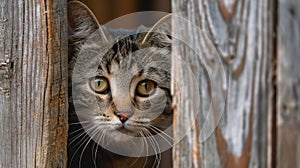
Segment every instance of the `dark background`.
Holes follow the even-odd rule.
[[[104,24],[112,20],[121,16],[135,12],[146,11],[159,11],[171,13],[171,4],[170,0],[79,0],[82,2],[86,4],[94,13],[98,19],[101,24]],[[131,27],[127,25],[132,25],[132,23],[128,22],[124,22],[126,23],[122,23],[124,28],[129,27]]]

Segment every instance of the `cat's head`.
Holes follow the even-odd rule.
[[[99,144],[105,143],[105,141],[122,142],[130,140],[130,137],[149,136],[169,127],[172,122],[172,111],[170,89],[171,73],[171,40],[166,33],[168,24],[162,22],[149,29],[144,28],[140,28],[136,30],[110,30],[104,27],[100,26],[92,13],[86,6],[76,0],[68,3],[69,35],[69,59],[72,95],[71,99],[80,122],[87,133],[93,140]]]

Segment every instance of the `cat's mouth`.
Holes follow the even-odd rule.
[[[136,136],[137,133],[136,130],[125,124],[123,124],[119,125],[116,129],[117,131],[123,134],[131,136]]]

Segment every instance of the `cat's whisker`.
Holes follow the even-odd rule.
[[[150,129],[153,131],[162,138],[171,146],[173,145],[171,144],[174,140],[172,137],[158,128],[157,128],[154,126],[150,126]],[[171,141],[171,142],[167,139],[168,137]],[[164,135],[166,136],[163,136]]]
[[[150,141],[152,142],[154,147],[152,147],[156,149],[154,150],[155,152],[155,161],[152,167],[155,167],[155,163],[157,163],[157,167],[159,167],[161,158],[160,152],[161,153],[159,146],[157,142],[153,137],[153,135],[152,137],[150,132],[149,131],[150,136],[149,137]]]
[[[93,164],[95,168],[97,167],[96,158],[97,154],[95,153],[97,153],[97,149],[98,145],[95,144],[97,143],[93,143],[92,152],[91,150],[93,159]],[[100,135],[99,133],[98,136]],[[94,151],[96,152],[93,152]]]
[[[99,145],[96,143],[94,143],[93,148],[96,148],[94,154],[93,165],[94,163],[95,168],[97,167],[97,163],[96,162],[98,149]],[[101,129],[99,129],[97,134],[98,134],[97,138],[96,139],[99,143],[101,141],[101,137],[105,136],[102,134],[103,130]]]
[[[143,146],[145,146],[146,143],[146,158],[145,156],[146,160],[143,165],[143,168],[147,166],[146,165],[148,160],[147,154],[148,156],[148,144],[145,138],[145,136],[141,128],[138,128],[139,132],[139,133],[142,137]]]
[[[82,128],[75,130],[69,133],[69,137],[70,136],[74,134],[84,130],[85,129]],[[71,139],[70,138],[70,140],[71,140]]]
[[[82,140],[83,142],[75,151],[72,156],[70,161],[68,162],[70,162],[69,168],[72,168],[70,166],[73,164],[71,164],[75,156],[79,150],[80,148],[84,143],[86,141],[90,138],[89,137],[88,135],[84,135],[83,139],[79,142],[80,144]],[[74,145],[76,146],[79,144]]]
[[[146,142],[144,137],[146,136],[144,135],[141,128],[139,127],[135,128],[138,130],[138,135],[140,135],[142,139],[143,146],[147,145],[145,146],[147,147],[148,146],[147,142]],[[146,148],[146,154],[148,154],[148,148]],[[144,150],[142,150],[140,154],[142,155],[142,154]]]
[[[105,142],[105,137],[107,130],[103,130],[102,134],[98,142],[100,144],[102,143],[100,142]]]
[[[170,127],[168,126],[161,125],[157,126],[157,125],[152,123],[151,125],[157,127],[159,127],[164,130]]]
[[[87,120],[86,121],[82,121],[70,123],[69,122],[69,126],[76,125],[85,124],[83,123],[87,123],[91,122]]]
[[[158,143],[156,139],[152,136],[150,136],[150,140],[151,138],[155,144],[155,145],[157,148],[156,154],[157,162],[157,167],[159,167],[161,159],[161,151]],[[150,131],[149,133],[151,134]]]
[[[167,136],[165,137],[167,137],[172,140],[173,140],[173,137],[164,132],[164,131],[156,126],[152,125],[150,125],[151,128],[156,130],[156,131],[165,135]]]
[[[90,151],[94,154],[92,154],[93,160],[93,164],[95,168],[97,167],[96,159],[97,157],[98,144],[97,146],[95,142],[93,145],[92,151]]]
[[[81,163],[84,152],[87,147],[92,140],[92,138],[96,135],[98,134],[94,134],[92,133],[97,132],[97,127],[93,127],[93,129],[90,133],[89,135],[92,135],[87,142],[83,148],[83,149],[80,156],[79,163],[79,168],[81,168]]]
[[[83,138],[87,138],[85,137],[89,138],[89,135],[87,134],[83,131],[82,133],[77,136],[73,137],[75,138],[69,139],[72,141],[68,143],[70,144],[68,145],[70,145],[76,141],[78,139],[82,137]],[[74,145],[74,147],[78,146],[83,140],[82,138],[78,143]],[[92,128],[97,126],[94,126],[90,128],[87,130],[92,129],[94,129]]]
[[[69,139],[68,147],[72,146],[71,145],[75,147],[79,144],[78,143],[80,143],[82,141],[82,138],[85,138],[89,136],[87,135],[86,134],[83,130],[81,134],[80,132],[80,134]],[[73,145],[72,144],[78,139],[81,138],[81,141],[79,141],[77,144]]]
[[[159,136],[167,143],[171,146],[172,146],[172,143],[169,141],[162,135],[158,132],[151,128],[150,129],[156,133],[157,133],[158,137]]]
[[[88,141],[87,145],[89,143],[91,139],[88,135],[89,134],[85,134],[83,133],[84,136],[83,137],[78,143],[74,145],[74,147],[78,146],[75,152],[74,151],[72,158],[71,156],[71,160],[70,163],[71,163],[77,153],[84,144]],[[88,129],[86,130],[88,131],[93,130],[97,127],[95,126],[93,126]],[[82,134],[77,137],[77,138],[80,137],[82,137]],[[79,165],[81,162],[82,161],[79,161]],[[83,151],[84,153],[84,148]],[[80,157],[81,159],[81,156]]]
[[[69,136],[80,131],[84,130],[84,128],[80,127],[80,128],[74,131],[68,133]],[[71,129],[72,126],[79,124],[78,125],[80,124],[81,125],[79,121],[78,123],[75,124],[71,124],[69,125]],[[91,122],[90,124],[86,125],[89,127],[93,125]],[[88,123],[88,122],[87,121],[87,123]]]
[[[144,128],[143,130],[145,131],[144,133],[146,134],[149,139],[150,143],[151,146],[155,153],[155,163],[153,165],[154,168],[155,164],[156,163],[157,163],[157,167],[159,167],[160,162],[161,158],[161,153],[160,155],[161,151],[159,145],[155,138],[153,138],[153,137],[150,132],[150,131]]]
[[[146,157],[145,155],[146,160],[143,165],[143,168],[146,167],[148,160],[148,156],[147,158],[149,151],[148,149],[149,145],[145,137],[147,136],[144,134],[143,128],[139,127],[137,128],[139,131],[139,133],[143,141],[141,142],[143,142],[143,146],[147,147],[146,148]]]
[[[69,142],[68,147],[70,145],[79,138],[84,135],[85,135],[84,129],[82,128],[79,129],[74,131],[68,134],[71,135],[76,132],[82,131],[82,133],[77,136],[74,137],[72,138],[68,140],[72,142]],[[93,126],[92,122],[91,124],[88,125],[88,127]]]
[[[133,166],[138,160],[138,158],[136,158],[131,164],[129,167],[133,167]]]

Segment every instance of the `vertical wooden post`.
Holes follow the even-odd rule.
[[[65,167],[67,162],[66,155],[67,129],[67,46],[67,3],[63,0],[2,0],[0,3],[0,167],[20,167]]]
[[[174,53],[181,56],[187,64],[172,62],[174,78],[183,81],[183,91],[175,92],[175,141],[185,131],[184,127],[189,125],[196,119],[195,125],[180,142],[174,146],[174,167],[222,167],[227,168],[262,167],[272,167],[273,156],[269,151],[273,148],[272,119],[274,115],[274,98],[273,73],[274,67],[273,60],[275,56],[274,47],[274,19],[275,2],[268,0],[264,1],[256,0],[235,0],[231,1],[219,0],[215,1],[205,0],[173,0],[172,9],[174,13],[189,20],[209,35],[220,56],[226,73],[227,96],[225,108],[221,119],[211,136],[202,143],[200,136],[208,109],[211,99],[213,113],[216,113],[218,95],[210,95],[210,82],[209,78],[218,79],[206,74],[206,68],[213,70],[219,68],[215,61],[211,60],[214,49],[207,47],[206,42],[201,39],[202,35],[195,31],[189,26],[176,19],[173,25],[173,33],[181,38],[190,41],[194,48],[198,48],[200,54],[204,59],[200,59],[200,56],[193,53],[186,46],[178,44],[174,49]],[[197,79],[198,91],[194,83],[189,82],[189,76],[185,74],[189,66]],[[195,102],[193,98],[194,92],[199,92],[200,98],[199,102]],[[199,110],[194,107],[196,103],[200,104]],[[213,122],[217,122],[215,117]]]
[[[276,103],[277,111],[277,168],[286,167],[300,167],[300,91],[300,11],[299,13],[300,3],[298,0],[279,0],[278,9],[278,24],[277,47],[277,71],[278,75],[277,82],[277,86],[278,90],[277,95],[277,105]]]

